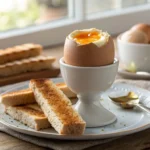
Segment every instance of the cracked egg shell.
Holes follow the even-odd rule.
[[[99,47],[93,43],[88,44],[84,45],[78,45],[74,40],[67,38],[66,37],[64,48],[64,62],[67,64],[75,66],[90,67],[102,66],[112,64],[114,61],[115,53],[113,40],[110,36],[108,40],[103,46]]]

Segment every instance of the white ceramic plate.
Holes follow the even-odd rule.
[[[125,70],[121,69],[119,69],[118,72],[118,74],[125,78],[132,79],[146,79],[144,80],[149,79],[150,79],[150,73],[146,72],[139,72],[135,73],[129,72]]]
[[[56,139],[66,140],[82,140],[101,139],[108,138],[126,135],[141,131],[150,127],[150,116],[149,116],[145,113],[137,109],[131,110],[125,110],[116,105],[112,103],[108,96],[111,92],[121,92],[126,94],[129,91],[133,91],[137,94],[143,96],[150,96],[150,92],[127,84],[117,83],[112,86],[109,90],[103,93],[101,98],[100,100],[103,106],[109,110],[117,116],[117,121],[109,125],[102,127],[90,128],[86,128],[85,132],[84,134],[80,136],[76,136],[60,135],[53,129],[51,128],[39,131],[36,131],[32,129],[13,119],[9,116],[4,113],[3,112],[2,106],[1,105],[0,112],[0,122],[10,128],[18,132],[24,133],[25,134],[32,135],[40,137]],[[26,88],[28,87],[28,82],[25,82],[18,84],[15,86],[8,86],[4,89],[0,89],[4,91],[4,90],[9,89],[9,91],[13,91]],[[64,81],[60,78],[58,79],[53,79],[54,82],[60,82]]]

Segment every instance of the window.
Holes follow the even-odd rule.
[[[22,28],[29,26],[36,25],[34,26],[39,25],[45,23],[49,21],[52,21],[60,19],[67,17],[68,13],[67,12],[67,0],[62,0],[64,1],[58,0],[20,0],[4,0],[6,1],[0,0],[0,23],[1,21],[0,30],[1,32],[13,29]]]
[[[129,7],[141,5],[147,3],[147,1],[143,0],[123,0],[125,1],[121,0],[107,0],[103,1],[99,0],[87,0],[86,7],[86,13],[89,14],[94,13],[107,11],[111,11],[119,9],[127,8]]]
[[[0,23],[1,21],[0,30],[0,42],[1,48],[30,42],[42,44],[44,46],[48,46],[63,43],[67,34],[73,30],[78,29],[95,27],[103,30],[108,32],[113,35],[117,34],[126,30],[133,25],[140,22],[146,23],[150,23],[149,17],[150,11],[150,0],[104,0],[106,1],[98,0],[4,0],[0,0]]]

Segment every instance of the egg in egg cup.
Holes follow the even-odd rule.
[[[107,38],[101,37],[101,42],[91,43],[89,39],[94,37],[89,37],[86,43],[80,45],[75,41],[67,37],[64,48],[64,57],[60,59],[60,63],[61,73],[64,80],[67,85],[72,91],[76,93],[79,101],[75,104],[75,108],[82,117],[86,122],[86,127],[95,127],[107,125],[115,121],[116,120],[116,116],[108,110],[103,107],[100,102],[100,97],[101,93],[111,87],[115,79],[117,73],[119,61],[114,57],[114,46],[111,38],[106,34]],[[82,31],[88,34],[96,30],[99,35],[99,30],[95,29],[90,29],[90,31]],[[88,59],[84,58],[87,56]],[[102,32],[100,35],[102,36]],[[110,51],[110,55],[108,55],[109,53]],[[104,60],[98,60],[103,59]],[[85,37],[86,39],[86,34]]]

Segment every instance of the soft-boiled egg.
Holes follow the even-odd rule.
[[[150,43],[150,25],[142,23],[138,24],[137,24],[132,27],[131,30],[142,31],[148,36],[149,41]]]
[[[126,31],[126,32],[122,34],[121,39],[121,40],[125,42],[136,43],[141,43],[145,44],[149,42],[149,40],[146,34],[145,33],[145,32],[138,30],[128,30],[130,31]]]
[[[82,66],[87,67],[108,65],[113,63],[114,61],[114,44],[112,39],[110,35],[106,32],[93,28],[90,29],[76,30],[69,34],[66,38],[65,44],[64,47],[64,59],[65,63],[75,66]]]

